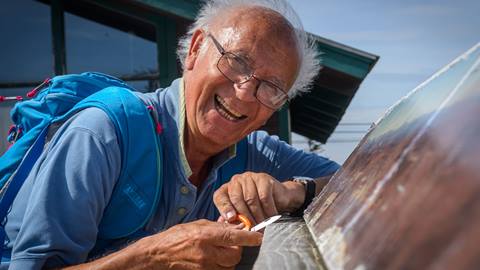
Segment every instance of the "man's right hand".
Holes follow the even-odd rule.
[[[141,239],[124,249],[110,255],[86,264],[78,265],[68,269],[182,269],[234,269],[235,265],[239,263],[241,258],[242,246],[257,246],[261,244],[262,238],[262,233],[241,230],[236,226],[231,224],[201,220],[193,222],[177,225],[163,232],[147,237]]]
[[[262,236],[260,233],[255,233],[237,229],[234,225],[203,220],[199,220],[191,223],[177,225],[162,233],[141,240],[137,243],[142,249],[147,250],[152,265],[165,265],[169,269],[233,269],[236,264],[238,264],[241,258],[242,246],[257,246],[261,244]]]

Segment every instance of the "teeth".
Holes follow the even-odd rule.
[[[231,109],[222,98],[217,95],[215,95],[215,100],[222,106],[216,106],[218,111],[220,112],[222,116],[223,116],[229,120],[233,121],[242,119],[244,116],[237,112]]]
[[[227,109],[229,113],[238,118],[240,118],[242,115],[239,113],[230,108],[226,103],[220,96],[216,95],[215,97],[218,102]]]

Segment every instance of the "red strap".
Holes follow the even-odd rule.
[[[16,125],[12,125],[14,124],[10,125],[9,129],[7,133],[8,134],[10,134],[16,127]]]
[[[14,96],[16,97],[10,96],[0,96],[0,102],[9,101],[14,101],[12,100],[21,101],[23,100],[23,97],[19,96]]]
[[[157,134],[161,134],[163,132],[163,128],[161,124],[157,122],[156,125],[156,130]]]
[[[39,90],[41,90],[44,85],[50,82],[50,78],[46,78],[41,84],[36,87],[26,94],[28,98],[31,98],[35,96]]]
[[[149,111],[152,118],[155,123],[155,129],[157,134],[161,134],[163,132],[163,128],[159,121],[158,121],[156,112],[153,106],[149,105],[148,104],[147,108]]]

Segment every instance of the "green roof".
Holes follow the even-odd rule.
[[[361,83],[379,59],[378,56],[317,36],[312,35],[316,42],[318,50],[321,54],[322,69],[316,79],[312,90],[308,93],[294,99],[290,105],[291,123],[292,131],[317,141],[324,143],[333,132],[340,121]]]

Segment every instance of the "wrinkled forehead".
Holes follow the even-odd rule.
[[[224,49],[242,57],[247,62],[258,72],[263,74],[264,78],[284,87],[289,88],[295,79],[298,71],[300,58],[295,31],[292,25],[280,14],[272,10],[261,7],[250,7],[239,7],[225,12],[211,25],[210,30],[224,47]]]
[[[267,44],[272,43],[285,49],[290,50],[297,50],[297,44],[294,27],[281,15],[277,12],[267,8],[256,6],[237,6],[224,11],[211,22],[210,30],[218,34],[218,39],[223,44],[230,45],[233,43],[239,43],[250,44],[251,47],[257,47],[263,43]]]

